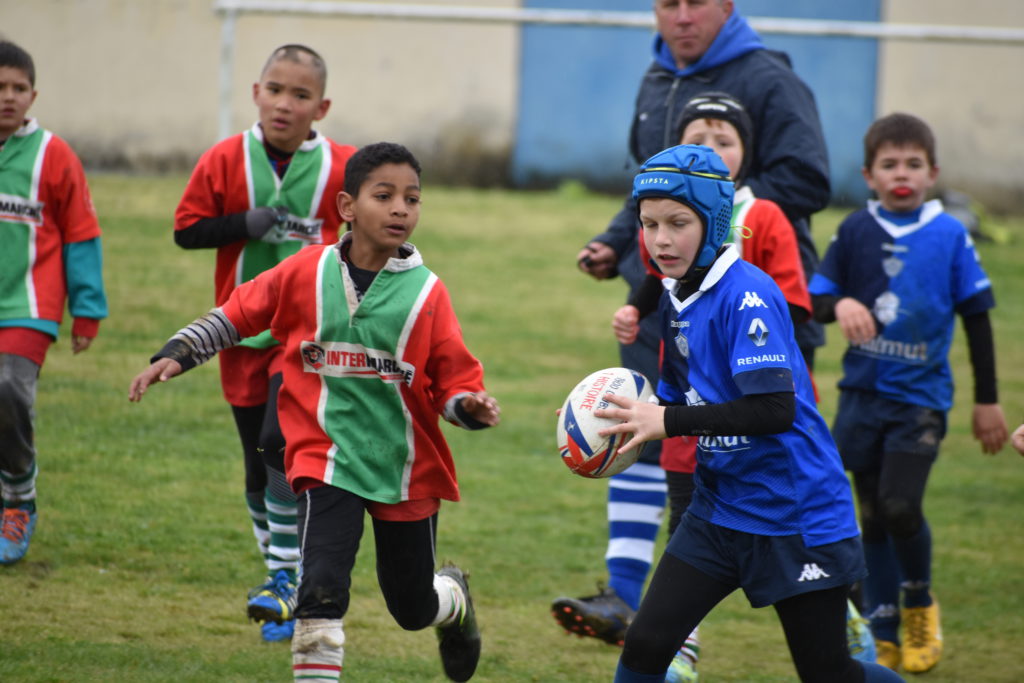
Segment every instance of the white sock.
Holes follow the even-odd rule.
[[[303,683],[337,683],[341,674],[344,652],[343,646],[345,639],[341,619],[296,619],[292,644],[293,672],[294,680]]]
[[[465,609],[465,596],[460,585],[455,580],[448,576],[435,574],[433,582],[434,588],[438,598],[438,612],[431,625],[436,626],[443,626],[454,622],[461,617]]]

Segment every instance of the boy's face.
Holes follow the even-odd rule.
[[[25,73],[20,69],[8,66],[0,66],[0,140],[5,140],[23,125],[28,111],[35,99],[37,94]]]
[[[887,141],[878,148],[871,167],[862,169],[862,173],[869,188],[875,191],[883,208],[893,212],[906,212],[915,210],[924,202],[928,191],[935,183],[939,171],[938,167],[931,165],[924,149],[916,145],[898,146]]]
[[[744,152],[742,141],[737,130],[731,123],[718,119],[696,119],[688,124],[682,134],[680,144],[704,145],[714,150],[722,159],[729,170],[731,177],[736,177],[742,165]]]
[[[663,273],[668,277],[679,278],[685,275],[696,258],[698,250],[703,240],[704,228],[699,216],[689,206],[668,198],[647,198],[640,201],[640,217],[645,245]]]
[[[299,62],[288,58],[274,60],[263,73],[259,82],[253,84],[253,98],[259,110],[259,120],[266,140],[275,147],[289,153],[294,152],[309,136],[314,121],[322,120],[330,107],[330,100],[323,98],[322,83],[308,55],[299,55]]]
[[[356,197],[342,191],[338,196],[338,209],[342,220],[351,224],[353,235],[353,250],[369,251],[379,255],[393,256],[399,247],[411,237],[419,219],[421,190],[418,174],[409,164],[388,163],[374,169],[360,187]]]

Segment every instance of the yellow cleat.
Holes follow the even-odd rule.
[[[935,666],[941,657],[943,646],[938,602],[933,598],[933,604],[927,607],[905,608],[901,609],[901,621],[903,629],[902,662],[906,671],[914,673],[926,672]]]
[[[895,671],[899,668],[901,661],[901,651],[900,646],[891,641],[875,640],[876,656],[876,663]]]

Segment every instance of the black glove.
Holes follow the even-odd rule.
[[[256,240],[260,239],[276,225],[281,225],[286,222],[288,215],[288,211],[286,207],[280,206],[275,207],[260,207],[250,210],[245,213],[245,221],[247,233],[250,239]]]

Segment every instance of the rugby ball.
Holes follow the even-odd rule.
[[[622,421],[594,416],[594,411],[615,406],[603,398],[608,394],[622,396],[641,401],[647,401],[654,395],[650,383],[642,374],[625,368],[613,367],[594,372],[585,378],[569,393],[559,412],[556,433],[556,443],[563,462],[576,474],[590,478],[603,478],[618,474],[637,461],[641,448],[634,448],[622,454],[616,452],[632,435],[628,433],[600,436],[598,432]]]

